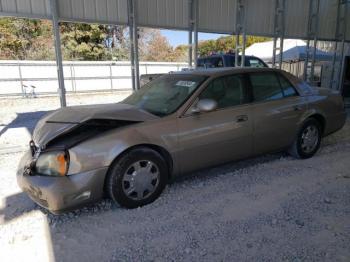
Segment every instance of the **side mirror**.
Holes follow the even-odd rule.
[[[212,99],[202,99],[198,101],[195,107],[192,108],[192,113],[208,112],[213,111],[218,108],[216,107],[218,106],[216,101]]]

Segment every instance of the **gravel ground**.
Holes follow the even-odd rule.
[[[350,261],[350,119],[344,128],[335,134],[324,139],[319,153],[309,160],[296,160],[284,154],[267,155],[198,172],[179,180],[168,186],[160,198],[152,204],[141,208],[130,210],[119,208],[108,200],[104,200],[94,205],[58,216],[53,215],[38,207],[22,193],[16,185],[15,172],[21,153],[0,154],[0,174],[2,180],[0,184],[0,261],[165,261]],[[9,110],[15,115],[26,111],[27,105],[10,101],[14,104]],[[93,99],[93,101],[114,101],[115,95],[108,98]],[[29,110],[44,110],[37,104]],[[6,124],[13,122],[10,118],[0,119]],[[35,119],[21,126],[33,126]],[[51,110],[55,106],[46,104],[45,110]],[[16,143],[20,145],[25,138],[19,138]],[[16,145],[10,138],[8,141],[8,145]],[[3,135],[7,133],[16,128],[9,128]],[[83,103],[91,101],[89,96]]]

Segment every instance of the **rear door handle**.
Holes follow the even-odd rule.
[[[236,117],[236,122],[244,122],[248,120],[248,116],[246,115],[240,115]]]

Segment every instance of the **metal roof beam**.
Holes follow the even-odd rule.
[[[55,47],[56,63],[58,78],[59,89],[58,90],[60,98],[60,102],[62,108],[66,106],[66,93],[64,79],[63,66],[62,61],[61,44],[59,27],[59,23],[57,9],[57,0],[50,0],[50,6],[52,15],[53,31],[55,43]]]

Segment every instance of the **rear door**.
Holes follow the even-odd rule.
[[[307,109],[307,102],[305,98],[300,96],[294,87],[284,76],[279,73],[270,71],[272,72],[261,72],[249,73],[249,77],[253,99],[252,107],[254,120],[254,153],[259,154],[283,149],[289,146],[293,141],[297,133],[303,115]]]
[[[246,84],[246,78],[242,75],[233,75],[214,79],[201,93],[197,100],[202,99],[214,99],[218,104],[217,110],[192,115],[190,110],[178,120],[179,136],[178,134],[180,149],[178,156],[180,160],[182,172],[188,172],[194,170],[248,156],[252,153],[252,117],[248,100]]]

